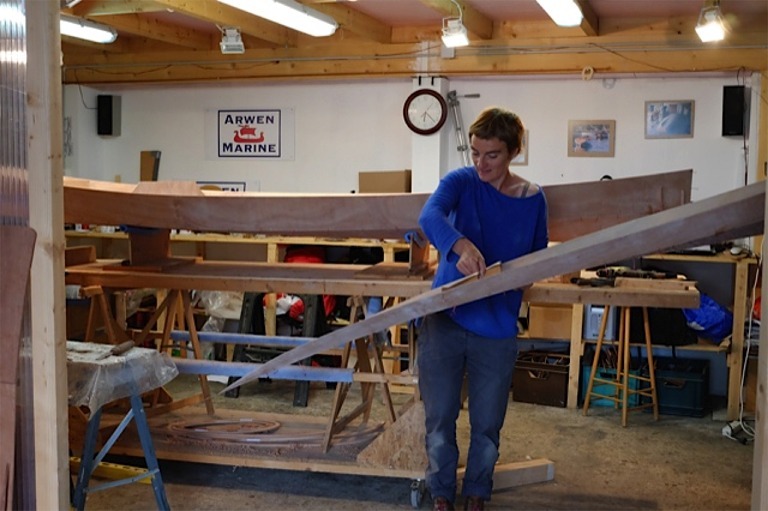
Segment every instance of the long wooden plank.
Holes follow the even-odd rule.
[[[13,500],[15,446],[17,382],[22,322],[26,302],[29,274],[36,237],[35,231],[28,227],[0,225],[0,407],[3,411],[0,417],[0,481],[0,510],[12,509]]]
[[[754,234],[763,232],[765,189],[761,182],[751,185],[698,202],[685,205],[608,228],[504,263],[501,272],[492,276],[473,280],[458,286],[446,285],[408,300],[359,322],[325,335],[313,343],[296,348],[273,359],[229,386],[229,390],[263,376],[280,367],[297,362],[314,354],[389,327],[398,324],[486,296],[522,287],[542,279],[628,258],[665,250],[724,232],[730,232],[744,228]]]
[[[107,225],[130,225],[155,228],[184,229],[207,232],[231,232],[269,234],[402,239],[407,232],[419,230],[418,221],[419,214],[429,194],[361,194],[313,195],[202,191],[192,182],[143,182],[138,185],[105,182],[64,177],[65,222]],[[677,171],[615,180],[545,186],[544,190],[548,200],[550,240],[562,241],[689,202],[692,170]]]

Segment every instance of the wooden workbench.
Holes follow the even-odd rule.
[[[355,265],[245,263],[199,261],[169,268],[162,272],[135,271],[129,268],[117,268],[118,260],[100,260],[93,263],[67,267],[67,284],[123,289],[148,287],[165,289],[186,290],[281,292],[300,294],[330,294],[360,296],[396,296],[406,298],[418,295],[430,289],[431,281],[425,279],[391,278],[376,278],[375,274],[368,273],[369,266]],[[568,399],[569,407],[576,407],[579,385],[580,364],[586,342],[583,338],[583,304],[629,307],[694,308],[699,306],[699,292],[694,288],[667,289],[654,287],[627,288],[577,286],[572,284],[546,282],[534,284],[525,292],[524,299],[529,302],[559,304],[574,304],[572,315]],[[360,278],[361,272],[367,278]]]

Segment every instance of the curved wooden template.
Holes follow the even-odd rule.
[[[183,229],[205,232],[231,232],[284,235],[400,239],[408,232],[419,231],[418,216],[429,194],[350,194],[324,195],[276,194],[249,192],[222,192],[202,190],[194,183],[169,181],[143,182],[137,185],[105,182],[64,177],[64,222],[105,225],[128,225],[152,228]],[[692,174],[691,169],[652,175],[604,181],[545,186],[544,190],[548,200],[550,240],[564,241],[601,229],[689,202]]]
[[[522,287],[546,278],[633,257],[662,251],[704,239],[728,236],[732,233],[758,234],[763,232],[765,204],[765,183],[756,183],[751,185],[707,199],[637,219],[568,241],[505,263],[501,272],[458,285],[447,284],[382,311],[366,319],[325,335],[310,344],[295,348],[269,361],[223,390],[227,391],[267,375],[273,370],[299,361],[321,352],[398,324],[487,296]]]

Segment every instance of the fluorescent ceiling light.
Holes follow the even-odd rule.
[[[105,44],[114,42],[117,37],[117,33],[114,28],[88,20],[67,15],[61,13],[60,18],[60,34],[99,43]]]
[[[464,47],[469,45],[467,31],[460,18],[443,18],[442,41],[446,48]]]
[[[720,41],[725,38],[725,23],[718,2],[714,6],[703,7],[700,13],[698,21],[695,29],[699,37],[702,42],[711,42]]]
[[[220,2],[298,31],[317,37],[329,36],[335,33],[338,26],[337,22],[332,17],[308,7],[294,0],[219,0]]]
[[[564,27],[572,27],[581,25],[583,17],[581,10],[577,3],[573,0],[537,0],[538,3],[555,23],[556,25]]]

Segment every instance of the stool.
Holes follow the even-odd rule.
[[[587,416],[592,396],[613,401],[616,408],[621,404],[622,416],[622,426],[626,428],[629,410],[648,408],[653,408],[654,419],[658,420],[658,404],[650,330],[647,307],[642,307],[642,312],[647,362],[649,370],[647,376],[638,373],[633,375],[630,371],[630,317],[631,307],[622,307],[620,314],[619,336],[617,341],[618,351],[616,374],[614,379],[596,378],[598,368],[599,358],[603,345],[610,310],[610,306],[606,305],[602,318],[588,384],[583,405],[583,414]],[[594,382],[615,387],[613,396],[593,393]],[[628,402],[630,395],[638,395],[638,405],[630,408]],[[630,380],[638,380],[638,389],[630,388]],[[650,397],[650,402],[642,404],[642,397]]]

